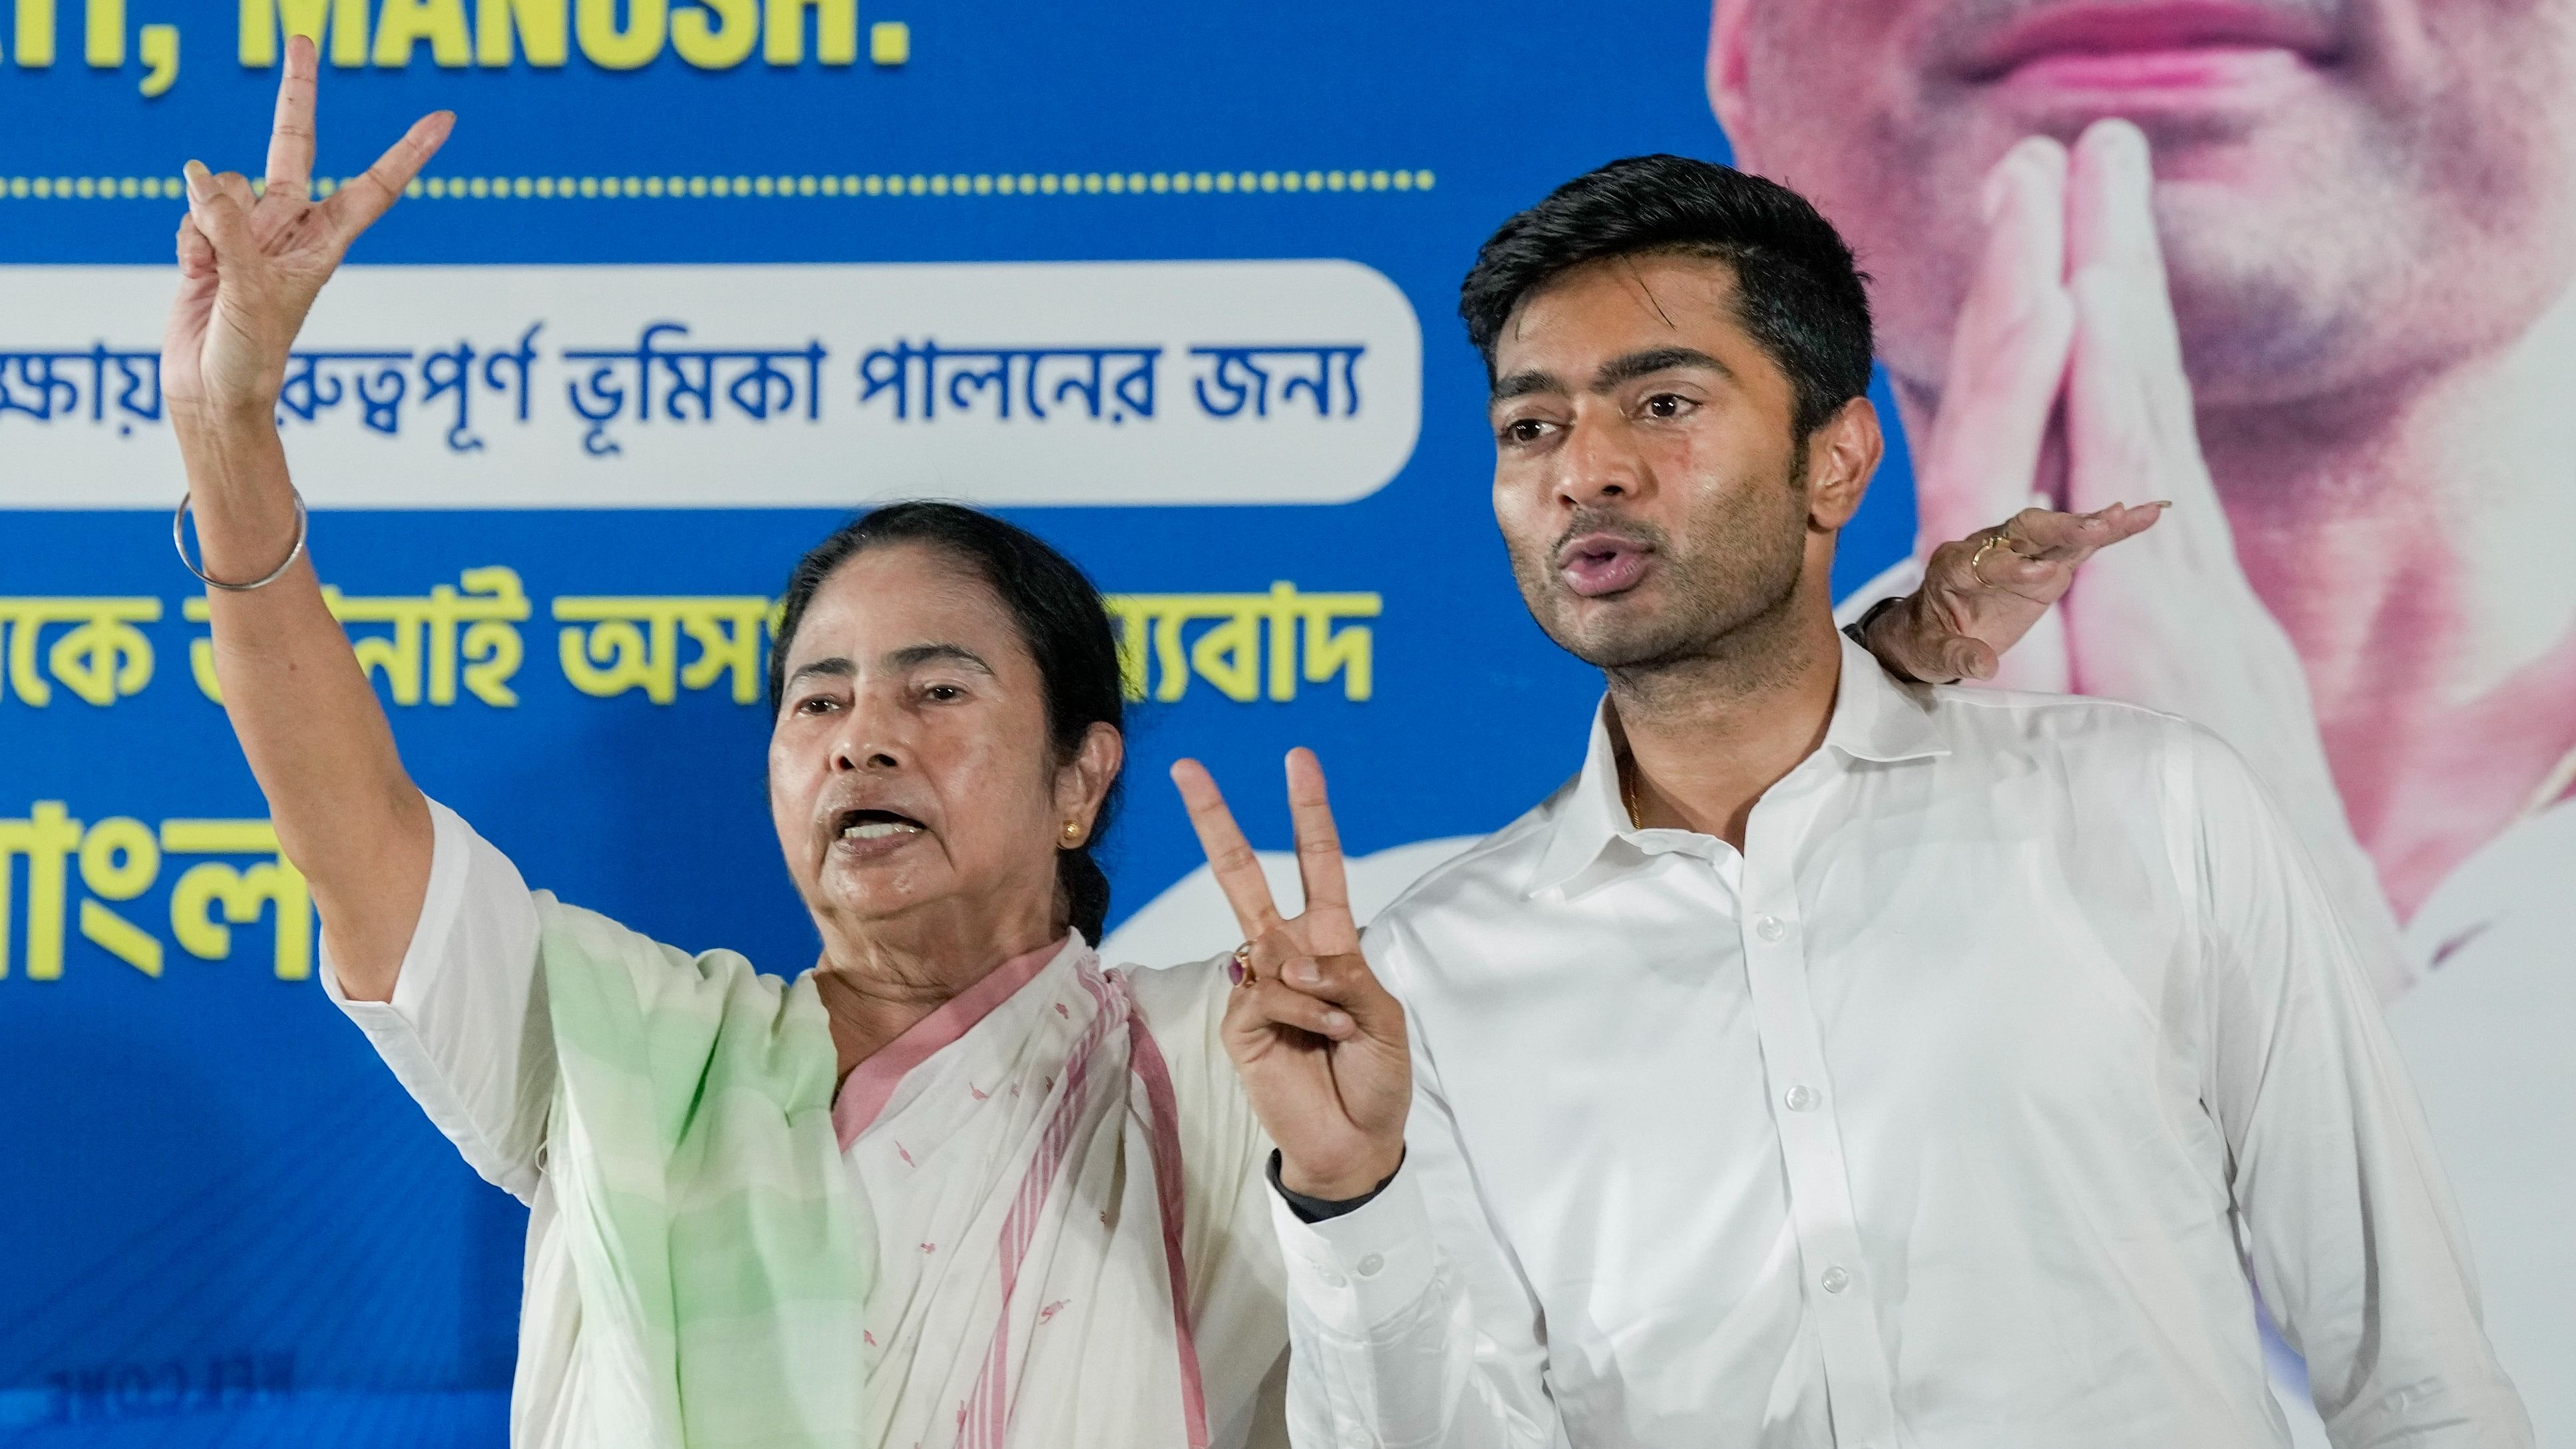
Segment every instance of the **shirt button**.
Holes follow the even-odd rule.
[[[1829,1293],[1839,1293],[1845,1290],[1850,1282],[1850,1274],[1839,1265],[1825,1269],[1820,1278],[1821,1285]]]
[[[1796,1084],[1785,1093],[1785,1104],[1793,1112],[1805,1112],[1814,1109],[1821,1099],[1821,1094],[1807,1084]]]
[[[1384,1259],[1380,1254],[1372,1253],[1363,1257],[1355,1266],[1359,1275],[1363,1277],[1374,1277],[1384,1268]]]
[[[1786,925],[1777,916],[1766,914],[1757,919],[1755,926],[1756,934],[1765,941],[1776,942],[1782,939],[1787,933]]]

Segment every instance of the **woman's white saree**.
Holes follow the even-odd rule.
[[[1227,986],[1216,962],[1168,971],[1105,971],[1080,936],[1004,966],[862,1064],[833,1094],[830,1038],[811,978],[781,984],[731,953],[683,954],[541,896],[543,977],[560,1069],[531,1225],[512,1442],[544,1449],[708,1449],[712,1445],[1151,1449],[1284,1443],[1277,1400],[1286,1327],[1260,1169],[1268,1149],[1216,1037]]]

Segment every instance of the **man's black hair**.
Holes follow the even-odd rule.
[[[1785,186],[1717,164],[1666,154],[1617,160],[1559,186],[1540,203],[1508,219],[1484,245],[1461,287],[1460,312],[1493,380],[1496,343],[1509,315],[1526,296],[1573,268],[1604,259],[1676,253],[1722,260],[1735,272],[1736,319],[1786,374],[1794,389],[1793,435],[1802,440],[1869,384],[1872,353],[1871,317],[1864,282],[1847,244],[1809,202]]]

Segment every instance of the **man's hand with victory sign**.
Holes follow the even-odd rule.
[[[1411,1091],[1408,1037],[1401,1007],[1379,983],[1363,957],[1348,902],[1343,862],[1320,763],[1302,747],[1287,756],[1287,788],[1305,897],[1304,913],[1290,920],[1280,916],[1258,861],[1209,773],[1193,759],[1177,763],[1172,772],[1213,873],[1232,907],[1250,950],[1223,1024],[1224,1037],[1256,1112],[1281,1152],[1281,1182],[1293,1192],[1332,1201],[1365,1196],[1399,1168]]]
[[[214,174],[194,159],[185,166],[190,209],[176,239],[182,285],[165,333],[162,379],[175,424],[184,428],[202,420],[254,417],[266,422],[273,411],[295,337],[318,293],[356,237],[388,209],[448,136],[454,116],[442,111],[422,118],[362,175],[319,203],[311,199],[318,61],[312,39],[298,35],[288,43],[261,193],[237,172]]]

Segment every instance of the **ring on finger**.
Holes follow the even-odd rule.
[[[1229,973],[1237,987],[1248,987],[1257,983],[1257,977],[1252,959],[1253,945],[1247,941],[1236,948],[1232,955],[1229,966]]]
[[[2000,547],[2010,554],[2020,557],[2017,551],[2012,548],[2007,537],[2000,532],[1983,540],[1971,558],[1969,570],[1973,578],[1982,586],[1989,588],[1996,587],[1983,578],[1981,570],[1982,560],[1990,550]]]

